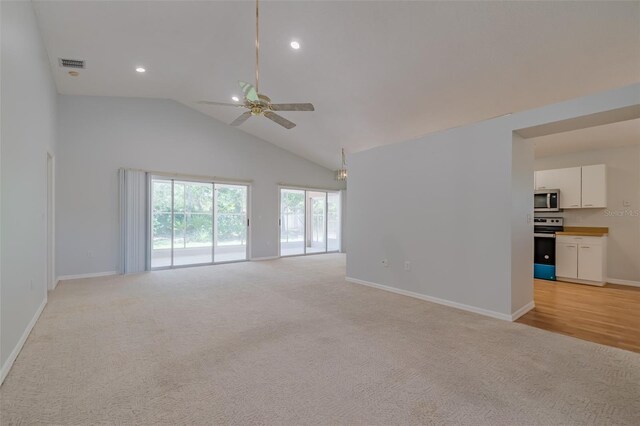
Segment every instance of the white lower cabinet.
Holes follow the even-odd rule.
[[[556,277],[574,278],[578,278],[578,246],[574,243],[566,243],[556,242]]]
[[[602,245],[596,244],[578,244],[578,278],[582,280],[597,281],[603,281],[603,252]]]
[[[556,275],[558,280],[562,280],[595,285],[604,285],[606,282],[606,249],[607,237],[601,237],[561,236],[556,237]]]

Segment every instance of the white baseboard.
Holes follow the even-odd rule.
[[[535,305],[534,301],[531,301],[519,309],[515,312],[511,314],[511,321],[515,321],[522,316],[531,310],[535,307]]]
[[[278,259],[280,257],[278,256],[270,256],[266,257],[253,257],[249,260],[254,261],[262,261]]]
[[[379,284],[358,279],[349,277],[346,277],[346,281],[371,287],[399,294],[451,307],[479,314],[494,318],[508,321],[512,321],[512,315],[506,314],[464,304],[430,296],[410,291]]]
[[[612,278],[607,278],[607,283],[622,285],[632,286],[636,287],[640,287],[640,281],[625,280]]]
[[[13,364],[17,358],[27,339],[31,331],[35,325],[41,314],[44,308],[47,303],[47,299],[45,298],[42,303],[37,310],[29,323],[26,328],[23,334],[11,353],[9,357],[4,364],[0,372],[0,384],[3,383],[11,368]]]
[[[71,275],[59,276],[57,280],[58,282],[60,281],[78,279],[98,277],[116,275],[119,273],[116,271],[104,271],[106,272],[91,273],[85,274]]]

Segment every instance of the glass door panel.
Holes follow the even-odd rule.
[[[247,202],[248,190],[247,186],[241,185],[215,184],[215,211],[216,223],[214,257],[215,262],[222,262],[242,260],[247,260],[247,231],[248,227],[247,218]]]
[[[341,197],[339,192],[329,192],[327,195],[327,251],[340,251],[341,231],[340,221],[341,205]]]
[[[172,180],[153,179],[151,185],[151,267],[155,268],[171,266],[172,262],[171,258],[172,246]]]
[[[173,265],[179,265],[200,264],[213,262],[212,248],[213,242],[213,185],[209,183],[178,181],[174,181],[174,211]]]
[[[307,191],[307,226],[306,253],[319,253],[326,252],[327,248],[326,243],[326,227],[327,217],[326,213],[327,201],[327,192],[319,192]]]
[[[280,192],[280,252],[281,256],[297,255],[305,253],[305,190],[281,189]]]

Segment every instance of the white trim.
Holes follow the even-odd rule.
[[[229,184],[248,185],[254,182],[253,180],[231,178],[216,176],[194,175],[172,172],[156,171],[122,167],[123,169],[127,170],[140,171],[145,172],[152,176],[163,178],[178,180],[184,180],[197,182],[210,183],[216,182],[218,183]]]
[[[272,260],[280,258],[279,256],[268,256],[264,257],[253,257],[249,260],[254,261],[263,261]]]
[[[587,285],[598,286],[603,287],[606,283],[607,282],[594,281],[586,280],[575,278],[570,278],[557,276],[556,279],[558,281],[572,283],[582,284]]]
[[[508,321],[512,321],[512,315],[497,312],[459,303],[422,294],[375,283],[353,278],[345,277],[346,281],[371,287],[399,294],[451,307],[479,314],[494,318]]]
[[[3,383],[11,368],[13,364],[17,358],[27,339],[29,335],[36,323],[45,307],[47,303],[47,298],[45,298],[35,313],[17,344],[2,367],[0,374],[0,384]]]
[[[535,304],[533,300],[519,309],[515,312],[511,314],[511,321],[515,321],[522,316],[531,310],[535,308]]]
[[[100,277],[106,276],[117,275],[119,271],[104,271],[106,272],[91,273],[85,274],[69,275],[59,276],[57,280],[58,281],[70,280],[87,278]]]
[[[636,287],[640,287],[640,281],[627,280],[611,278],[607,278],[607,283],[614,284],[632,286]]]

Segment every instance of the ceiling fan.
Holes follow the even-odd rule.
[[[276,113],[275,111],[314,111],[314,106],[310,103],[297,103],[273,104],[268,96],[259,93],[259,0],[256,0],[256,37],[255,41],[256,51],[256,71],[255,75],[256,79],[255,86],[239,80],[239,84],[243,94],[243,104],[238,104],[209,101],[197,101],[201,104],[211,105],[228,106],[248,109],[248,111],[244,112],[231,123],[232,126],[239,126],[252,116],[258,116],[262,115],[287,129],[294,128],[296,124]]]

